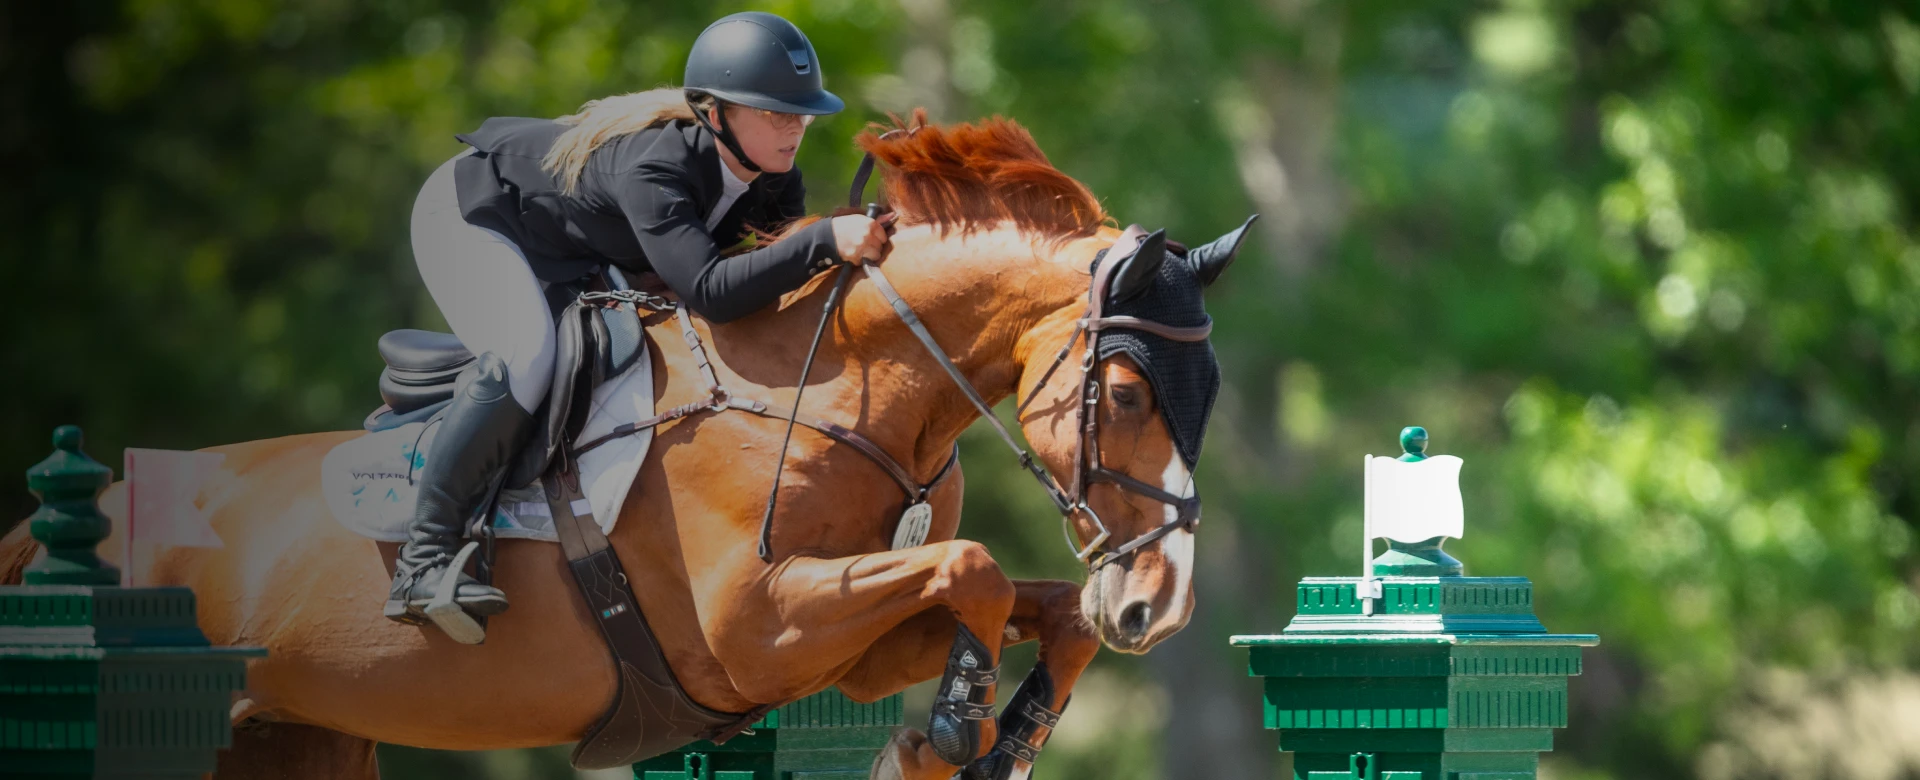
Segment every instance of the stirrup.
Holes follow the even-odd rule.
[[[431,566],[422,566],[418,568],[411,568],[403,561],[396,561],[395,581],[399,583],[403,578],[407,585],[400,598],[393,598],[391,592],[383,608],[383,616],[388,619],[405,625],[418,626],[427,626],[432,622],[410,607],[410,600],[405,596],[409,595],[419,579]]]
[[[485,630],[475,618],[454,601],[458,586],[458,580],[467,564],[479,547],[478,541],[469,541],[454,557],[443,573],[441,582],[434,598],[423,610],[427,618],[457,643],[469,645],[483,644],[485,637]]]

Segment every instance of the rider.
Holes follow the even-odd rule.
[[[472,147],[431,174],[416,202],[411,224],[415,258],[427,288],[456,335],[479,357],[477,374],[447,409],[421,481],[408,541],[399,554],[385,615],[400,622],[421,623],[459,547],[457,536],[497,486],[512,456],[527,441],[554,370],[557,337],[543,287],[615,267],[629,275],[651,270],[693,311],[716,323],[751,315],[834,264],[878,256],[887,239],[885,219],[850,214],[811,224],[768,246],[727,255],[753,231],[770,232],[804,215],[804,188],[794,155],[813,118],[842,110],[843,100],[824,89],[816,52],[799,28],[772,13],[746,12],[719,19],[699,35],[688,57],[683,89],[660,89],[588,102],[579,113],[554,120],[496,117],[458,138]],[[504,593],[459,573],[454,600],[471,615],[496,615],[509,607]]]

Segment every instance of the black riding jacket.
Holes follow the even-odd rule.
[[[473,132],[455,136],[478,151],[456,163],[455,178],[460,209],[467,223],[501,232],[523,250],[536,276],[550,282],[568,281],[613,264],[629,274],[653,270],[694,312],[719,323],[751,314],[805,283],[816,271],[839,258],[830,220],[822,220],[777,243],[726,258],[721,253],[746,238],[749,226],[769,233],[805,214],[804,189],[798,168],[783,174],[764,173],[754,179],[710,235],[705,223],[723,194],[716,139],[696,123],[680,120],[610,140],[592,152],[574,194],[566,194],[557,179],[542,168],[542,158],[568,126],[546,119],[494,117]]]

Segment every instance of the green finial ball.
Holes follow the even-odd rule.
[[[1418,426],[1410,426],[1403,429],[1400,435],[1400,443],[1405,453],[1400,459],[1404,461],[1417,461],[1426,459],[1426,450],[1429,438],[1425,428]]]
[[[56,428],[53,434],[53,444],[56,449],[71,453],[79,453],[84,441],[84,436],[80,427],[73,425],[63,425]]]

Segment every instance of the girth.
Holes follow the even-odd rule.
[[[575,461],[564,454],[542,479],[559,540],[573,576],[612,653],[616,669],[616,693],[611,706],[577,744],[570,758],[574,768],[601,769],[626,766],[705,738],[720,743],[749,728],[777,705],[763,705],[744,713],[726,713],[707,708],[692,699],[678,681],[640,609],[622,565],[581,492]]]

